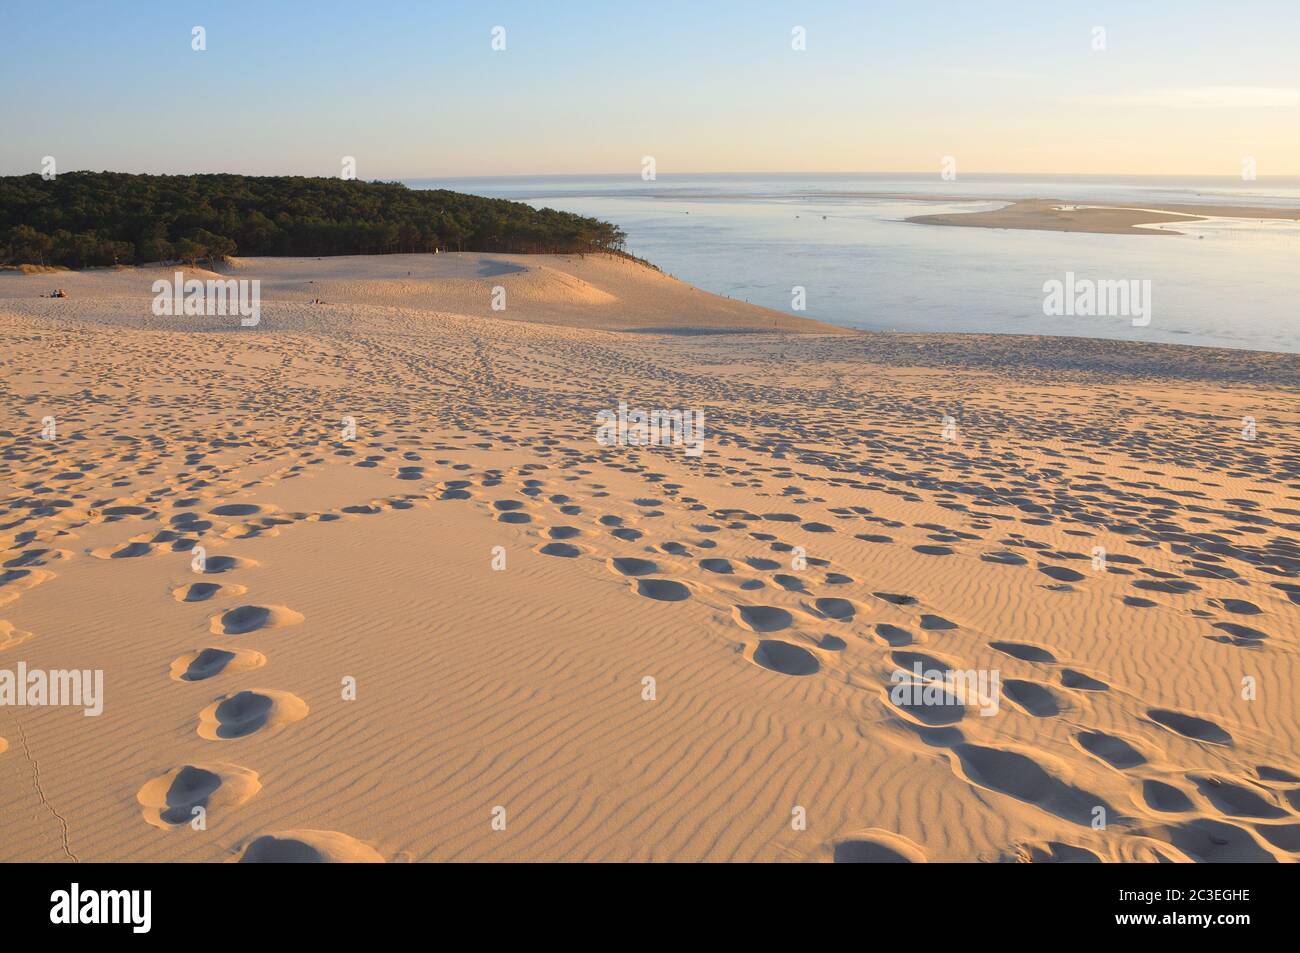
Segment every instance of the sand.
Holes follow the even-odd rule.
[[[1060,338],[847,334],[708,295],[624,260],[461,256],[239,262],[235,274],[263,279],[262,325],[243,329],[228,317],[156,318],[148,310],[152,268],[60,274],[69,299],[43,299],[50,275],[0,274],[0,573],[0,668],[103,670],[103,714],[62,707],[0,707],[0,859],[7,861],[855,861],[1294,860],[1300,850],[1300,473],[1300,368],[1296,356]],[[598,444],[596,411],[628,406],[704,410],[704,452]],[[898,698],[895,671],[996,672],[995,714],[945,690]],[[505,313],[484,304],[495,284],[508,288]],[[56,440],[39,436],[45,416],[57,420]],[[811,333],[768,333],[771,320]],[[751,334],[689,334],[702,326]]]
[[[1169,227],[1155,228],[1149,226],[1202,221],[1210,217],[1300,220],[1300,209],[1212,205],[1166,204],[1151,208],[1134,208],[1115,205],[1081,205],[1054,199],[1029,199],[1009,202],[1006,206],[988,211],[944,213],[909,217],[905,220],[911,223],[974,227],[1083,232],[1108,234],[1179,235],[1183,233]]]

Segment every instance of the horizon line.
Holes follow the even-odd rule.
[[[650,183],[662,178],[689,176],[794,176],[817,177],[852,176],[933,176],[948,184],[975,177],[1014,177],[1029,178],[1052,177],[1084,177],[1118,179],[1206,179],[1257,182],[1263,180],[1300,179],[1300,172],[1260,174],[1251,180],[1240,179],[1239,174],[1213,173],[1065,172],[1058,171],[1032,172],[968,171],[958,173],[955,179],[943,180],[936,170],[838,170],[834,171],[782,170],[690,170],[658,173],[655,179],[645,180]],[[610,172],[541,172],[519,173],[407,175],[395,177],[356,178],[358,181],[384,183],[429,180],[450,181],[496,179],[589,178],[642,178],[638,169]],[[167,176],[214,175],[238,175],[254,177],[338,178],[334,175],[327,176],[296,172],[257,173],[221,170],[174,172],[151,172],[87,167],[59,171],[58,175],[88,172]],[[40,169],[26,172],[0,173],[4,176],[41,175]]]

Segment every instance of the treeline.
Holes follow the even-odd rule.
[[[412,190],[401,184],[290,176],[259,177],[223,174],[161,176],[103,172],[70,172],[47,181],[38,175],[0,177],[0,262],[78,267],[151,262],[221,260],[232,255],[309,256],[457,251],[540,253],[622,252],[626,234],[615,225],[574,214],[444,190]]]

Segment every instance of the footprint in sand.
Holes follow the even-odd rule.
[[[225,517],[239,517],[255,515],[264,511],[264,507],[255,504],[243,503],[231,503],[217,506],[209,511],[210,515]]]
[[[1247,615],[1261,614],[1263,610],[1253,603],[1245,600],[1226,598],[1209,600],[1209,604],[1215,607],[1234,614]]]
[[[900,835],[878,829],[870,829],[847,836],[833,845],[833,862],[840,863],[926,863],[926,856],[916,844]]]
[[[1057,661],[1054,655],[1045,649],[1033,644],[1001,641],[993,641],[988,644],[998,651],[1024,661],[1053,664]]]
[[[815,674],[820,670],[820,662],[814,654],[805,648],[779,640],[759,640],[750,657],[755,664],[771,671],[790,676],[805,676]]]
[[[112,560],[144,557],[154,552],[154,547],[149,543],[142,541],[132,541],[123,546],[110,546],[91,550],[89,554],[96,558]]]
[[[1261,781],[1292,784],[1300,784],[1300,776],[1286,770],[1266,765],[1260,765],[1255,769]]]
[[[131,516],[152,516],[156,512],[144,506],[132,505],[118,505],[105,508],[100,512],[111,521]]]
[[[499,519],[508,514],[528,515],[523,513],[524,505],[522,501],[510,499],[494,500],[491,507],[500,514]],[[525,523],[530,520],[524,520]]]
[[[1092,823],[1095,808],[1101,807],[1112,824],[1120,815],[1104,800],[1096,795],[1061,781],[1031,758],[1018,752],[988,747],[963,742],[953,746],[952,750],[960,766],[959,774],[971,783],[1025,801],[1066,820],[1086,826]]]
[[[1189,811],[1195,806],[1189,796],[1180,789],[1167,783],[1152,779],[1148,779],[1143,781],[1143,797],[1148,806],[1157,812],[1166,813],[1181,813]]]
[[[912,644],[915,640],[911,632],[901,627],[887,623],[877,623],[874,628],[875,635],[891,647],[899,647]]]
[[[1272,583],[1273,587],[1282,591],[1293,604],[1300,605],[1300,585],[1285,583]]]
[[[1170,825],[1159,831],[1147,832],[1153,834],[1163,833],[1173,845],[1193,860],[1202,863],[1276,863],[1276,858],[1256,841],[1246,830],[1231,824],[1206,818],[1199,818],[1183,824]]]
[[[55,574],[44,570],[32,569],[12,569],[0,573],[0,606],[6,605],[17,600],[24,592],[55,578]]]
[[[927,654],[913,651],[894,651],[889,655],[897,669],[912,675],[916,674],[916,668],[918,664],[923,674],[933,672],[942,673],[962,667]]]
[[[910,595],[884,592],[874,592],[873,595],[877,598],[894,605],[899,606],[907,606],[915,604],[917,601],[916,597]]]
[[[1170,710],[1153,708],[1147,711],[1148,717],[1157,724],[1177,734],[1190,739],[1216,745],[1229,747],[1233,746],[1233,740],[1230,734],[1212,721]]]
[[[1275,819],[1287,816],[1287,812],[1247,785],[1212,776],[1201,776],[1189,774],[1186,778],[1196,785],[1199,792],[1223,814],[1234,817],[1266,819]]]
[[[539,554],[563,558],[574,558],[582,554],[584,550],[574,544],[562,542],[551,542],[540,546],[536,550]]]
[[[1022,566],[1027,564],[1028,560],[1024,557],[1018,554],[1003,550],[986,553],[980,555],[981,561],[1002,565],[1017,566]]]
[[[32,633],[17,629],[11,622],[0,620],[0,651],[12,648],[32,638]]]
[[[1002,691],[1005,696],[1028,714],[1042,718],[1058,716],[1069,704],[1052,688],[1046,685],[1031,681],[1019,679],[1005,679],[1002,683]]]
[[[1209,640],[1241,647],[1258,647],[1268,637],[1267,633],[1253,627],[1231,622],[1214,622],[1212,627],[1227,634],[1226,635],[1206,636]]]
[[[642,576],[658,571],[658,565],[650,560],[631,557],[615,557],[609,559],[607,564],[613,573],[624,576]]]
[[[850,600],[834,597],[815,599],[813,605],[815,612],[824,618],[839,622],[851,622],[856,615],[857,607]]]
[[[1259,835],[1271,844],[1290,853],[1300,853],[1300,824],[1284,824],[1280,825],[1264,824],[1256,824],[1255,829]]]
[[[471,499],[472,495],[467,488],[471,485],[470,481],[462,480],[453,480],[444,482],[438,485],[439,494],[437,498],[443,500],[462,500]]]
[[[733,605],[733,616],[739,625],[753,632],[762,633],[777,631],[787,628],[792,624],[793,618],[789,611],[779,607],[758,605]]]
[[[230,649],[207,647],[181,656],[171,663],[170,676],[175,681],[200,681],[225,673],[238,673],[258,668],[266,664],[266,658],[262,653],[248,649]]]
[[[1079,732],[1075,737],[1083,749],[1113,767],[1120,770],[1132,768],[1146,763],[1147,759],[1137,748],[1124,739],[1098,730]]]
[[[200,713],[198,731],[200,737],[210,740],[231,740],[244,737],[261,730],[276,731],[307,716],[309,709],[304,701],[291,693],[276,690],[254,689],[218,698]]]
[[[2,564],[5,569],[12,569],[45,566],[52,562],[68,559],[71,555],[69,551],[52,549],[33,549],[22,553],[18,556],[7,560]]]
[[[236,765],[218,762],[183,766],[169,771],[145,784],[137,794],[137,800],[142,805],[144,819],[153,826],[165,829],[172,829],[193,822],[196,808],[202,808],[205,815],[238,807],[253,797],[262,788],[257,773]]]
[[[1068,668],[1062,670],[1060,676],[1061,684],[1067,688],[1086,691],[1107,691],[1110,687],[1104,682],[1080,672]]]
[[[1039,572],[1058,582],[1069,583],[1082,581],[1085,577],[1081,572],[1064,567],[1040,563],[1037,568]]]
[[[705,558],[700,560],[698,564],[704,570],[717,574],[732,574],[734,571],[732,563],[729,560],[721,558]]]
[[[247,590],[244,586],[235,584],[223,585],[215,583],[194,583],[176,588],[172,592],[173,597],[177,602],[190,603],[208,601],[219,594],[223,596],[236,596],[244,594]]]
[[[787,513],[769,513],[763,515],[763,519],[771,521],[794,523],[800,522],[801,518],[795,514]]]
[[[1145,591],[1174,595],[1180,595],[1199,590],[1199,586],[1191,582],[1174,580],[1137,580],[1132,583],[1133,588]]]
[[[943,680],[926,678],[916,679],[914,669],[900,670],[907,678],[902,678],[897,670],[891,677],[891,684],[884,688],[884,695],[889,705],[913,721],[929,728],[940,728],[957,724],[965,717],[966,707],[963,701]]]
[[[234,860],[240,863],[385,863],[384,858],[373,847],[345,834],[331,831],[311,830],[292,830],[266,834],[255,838],[245,845]]]
[[[257,561],[246,558],[220,555],[206,557],[201,564],[202,568],[193,568],[196,573],[205,574],[218,574],[239,569],[255,568],[260,565]]]
[[[656,601],[669,602],[675,602],[687,600],[690,596],[690,589],[682,583],[671,580],[661,579],[637,579],[633,584],[633,589],[637,594]]]
[[[929,614],[923,614],[920,618],[920,626],[923,630],[930,631],[941,631],[954,630],[959,628],[958,624],[950,621],[940,616]]]
[[[280,628],[299,624],[304,621],[304,615],[282,606],[265,606],[245,605],[224,611],[210,618],[210,631],[215,634],[228,635],[238,635],[262,629]]]

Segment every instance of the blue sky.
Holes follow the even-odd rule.
[[[1260,175],[1300,173],[1300,3],[1120,2],[731,2],[377,2],[65,2],[9,4],[0,41],[0,174],[32,172],[51,154],[62,171],[84,168],[160,172],[227,171],[337,175],[344,155],[355,156],[359,178],[639,171],[642,155],[655,155],[659,173],[714,171],[929,171],[950,154],[964,172],[1050,172],[1236,175],[1243,156],[1255,156]],[[806,28],[807,50],[790,49],[794,26]],[[191,30],[205,28],[207,51],[191,50]],[[491,50],[491,29],[506,29],[506,50]],[[1093,28],[1105,28],[1105,50],[1093,50]]]

